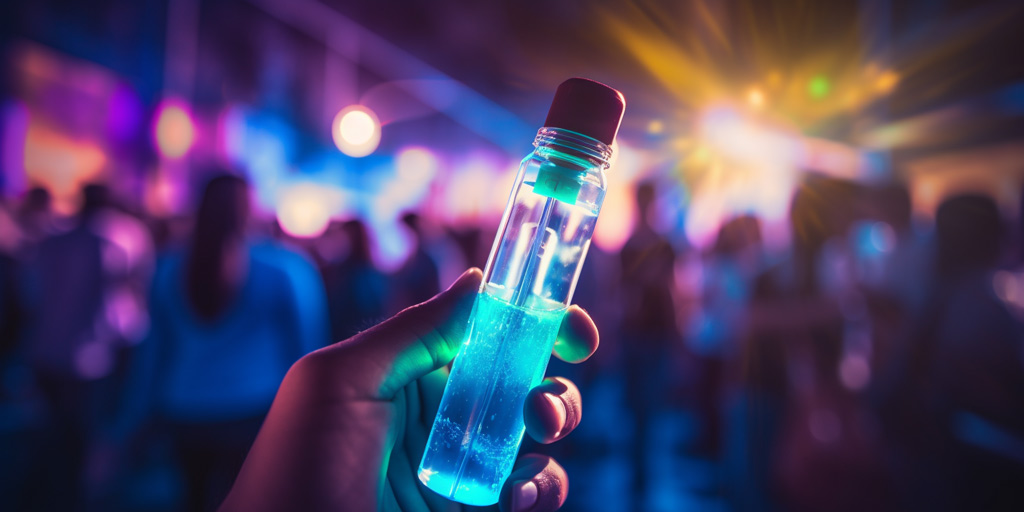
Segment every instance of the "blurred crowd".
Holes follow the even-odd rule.
[[[726,510],[1024,510],[1024,345],[1022,335],[1021,223],[1007,217],[989,196],[961,194],[944,200],[932,219],[917,218],[904,184],[865,184],[807,174],[791,199],[787,247],[768,247],[761,218],[744,214],[724,222],[710,247],[699,249],[655,223],[658,181],[636,185],[637,226],[617,255],[592,246],[574,300],[590,311],[602,332],[602,346],[593,360],[575,369],[554,362],[549,373],[571,374],[588,400],[590,430],[552,447],[570,470],[625,454],[626,503],[640,511],[652,503],[652,482],[689,477],[661,474],[652,459],[665,456],[705,461],[710,483],[702,490]],[[306,353],[347,337],[439,292],[444,277],[485,261],[494,226],[444,227],[412,211],[401,218],[414,246],[401,268],[385,272],[374,262],[372,231],[359,219],[335,222],[317,239],[292,239],[271,220],[252,215],[248,184],[231,173],[212,169],[190,219],[155,219],[100,184],[84,187],[77,215],[57,216],[44,188],[0,204],[0,453],[0,493],[11,510],[211,510],[226,493],[289,365]],[[663,417],[691,417],[693,428],[674,443],[652,442]],[[585,498],[570,498],[567,508],[593,509]],[[592,489],[583,481],[572,493]],[[627,432],[596,436],[594,430]]]

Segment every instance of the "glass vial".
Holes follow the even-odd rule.
[[[534,140],[535,150],[522,162],[484,271],[483,281],[472,310],[466,338],[457,355],[420,465],[419,478],[428,488],[452,500],[471,505],[496,504],[502,486],[511,471],[524,433],[523,406],[528,392],[542,380],[566,307],[570,303],[606,191],[605,171],[609,165],[612,144],[624,109],[624,99],[618,91],[591,80],[573,78],[560,85],[545,123]]]

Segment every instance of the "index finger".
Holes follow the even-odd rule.
[[[570,305],[564,316],[554,345],[553,352],[558,358],[570,363],[579,363],[585,361],[597,350],[599,343],[599,334],[595,324],[587,312],[577,305]]]

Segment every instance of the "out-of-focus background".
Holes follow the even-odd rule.
[[[574,368],[554,361],[548,373],[573,377],[585,395],[586,418],[573,436],[552,446],[525,446],[557,456],[572,477],[566,510],[661,511],[704,510],[1023,510],[1024,478],[1024,212],[1021,208],[1024,165],[1024,3],[964,0],[519,2],[284,0],[36,0],[3,3],[0,17],[0,510],[209,510],[224,496],[287,367],[304,353],[349,336],[435,293],[470,265],[483,266],[517,166],[541,124],[557,83],[571,76],[587,76],[622,90],[629,102],[609,175],[609,191],[576,295],[602,330],[602,347],[590,361]]]

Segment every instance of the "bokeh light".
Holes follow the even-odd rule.
[[[871,368],[868,359],[862,355],[858,354],[850,354],[843,358],[840,363],[839,373],[840,379],[844,386],[849,389],[855,391],[864,389],[870,383],[871,375]]]
[[[763,107],[765,102],[765,98],[764,94],[760,89],[756,88],[751,88],[747,93],[747,101],[749,105],[755,108],[759,108]]]
[[[26,185],[25,148],[30,121],[29,108],[22,102],[12,102],[3,105],[0,129],[0,163],[3,167],[3,173],[0,177],[8,193],[19,194],[24,191]]]
[[[163,157],[169,159],[178,159],[184,156],[192,147],[196,139],[196,129],[195,124],[185,104],[178,100],[171,99],[163,101],[157,109],[156,121],[154,127],[154,137],[157,148]]]
[[[899,76],[896,72],[889,70],[884,72],[876,79],[875,86],[879,92],[886,93],[891,92],[899,82]]]
[[[870,229],[870,242],[875,252],[882,253],[888,253],[892,251],[896,243],[896,234],[889,224],[882,222],[875,222]]]
[[[381,136],[381,127],[379,119],[373,111],[363,105],[353,105],[343,109],[336,115],[332,124],[332,135],[335,145],[346,155],[354,157],[364,157],[374,152],[379,144]]]
[[[594,244],[603,250],[611,252],[620,250],[632,232],[636,221],[636,212],[635,191],[632,183],[640,169],[645,163],[638,152],[629,146],[616,141],[612,145],[613,152],[610,167],[607,172],[608,186],[601,212],[596,225],[593,240]]]
[[[506,168],[505,162],[499,161],[495,155],[485,152],[474,152],[458,165],[454,173],[448,176],[444,192],[445,210],[449,220],[458,223],[470,223],[482,218],[490,218],[501,214],[508,196],[509,186],[498,190],[499,171]]]
[[[404,148],[398,152],[396,159],[396,169],[398,177],[403,180],[412,182],[421,183],[430,182],[437,172],[439,164],[437,158],[429,149],[414,146]]]
[[[827,96],[831,88],[831,85],[828,79],[822,75],[816,75],[808,83],[808,92],[811,97],[817,99],[821,99]]]
[[[681,167],[684,180],[690,185],[691,201],[685,221],[685,231],[688,239],[697,247],[705,247],[712,242],[722,222],[736,214],[755,213],[766,223],[765,230],[773,232],[772,224],[781,223],[785,216],[793,188],[798,181],[798,169],[803,164],[804,142],[795,134],[727,106],[715,106],[705,110],[699,117],[697,139],[689,142]],[[769,240],[765,241],[773,244],[779,240]]]
[[[280,198],[277,208],[277,217],[279,224],[284,231],[290,235],[299,238],[312,238],[321,235],[330,223],[333,207],[329,191],[325,190],[316,184],[308,183],[301,183],[289,187]]]
[[[638,502],[660,509],[890,509],[979,501],[1024,457],[1024,424],[1015,414],[1024,380],[1019,334],[1024,305],[1024,62],[1005,49],[1024,46],[1024,2],[715,2],[577,2],[536,15],[536,5],[512,2],[500,9],[444,0],[396,10],[382,2],[169,2],[166,9],[125,9],[120,1],[73,9],[65,2],[15,0],[2,58],[7,87],[0,87],[0,436],[17,450],[1,450],[0,481],[0,509],[89,507],[97,499],[109,508],[158,508],[199,498],[202,468],[171,456],[136,429],[161,419],[218,429],[228,420],[240,438],[268,410],[283,373],[301,354],[345,337],[432,295],[471,265],[484,266],[519,167],[558,83],[573,75],[592,77],[622,90],[629,102],[605,177],[607,188],[574,298],[590,312],[607,343],[577,376],[590,415],[577,448],[563,453],[566,470],[579,488],[566,510],[626,510]],[[250,350],[168,359],[156,369],[116,355],[140,341],[139,355],[188,345],[175,313],[201,313],[167,305],[215,296],[180,287],[188,275],[167,275],[167,256],[224,270],[248,283],[208,326],[265,319],[283,327],[258,338],[233,336]],[[45,378],[23,383],[49,362],[74,373],[73,398],[96,384],[127,399],[104,417],[117,419],[109,448],[122,454],[94,486],[72,450],[35,450],[81,443],[90,432],[67,431],[57,422],[86,411]],[[241,230],[204,230],[237,213],[202,207],[202,183],[222,172],[244,177],[250,189],[245,239],[261,265],[233,266],[234,249],[213,261],[202,249],[241,239]],[[532,217],[509,229],[510,268],[544,274],[581,253],[534,246],[542,219]],[[965,209],[934,218],[947,199],[967,193],[992,196],[1004,218],[998,226]],[[953,275],[946,263],[985,246],[987,265]],[[999,265],[990,243],[945,243],[965,224],[970,235],[1000,235]],[[169,409],[164,397],[131,392],[159,388],[193,400]],[[86,503],[49,507],[35,496],[40,489],[57,502],[83,497]],[[41,462],[68,470],[56,475],[18,471]],[[572,215],[552,230],[573,234],[586,224]],[[653,202],[638,206],[640,184],[652,186]],[[233,443],[224,455],[240,461],[247,443]],[[979,374],[990,380],[964,390],[956,386]],[[524,192],[526,203],[544,205],[544,195]],[[144,482],[131,470],[145,461]]]
[[[24,140],[23,162],[27,181],[45,187],[53,196],[55,209],[64,215],[74,212],[79,202],[78,191],[85,184],[100,178],[110,161],[108,156],[98,144],[94,141],[69,137],[48,124],[30,122]]]

